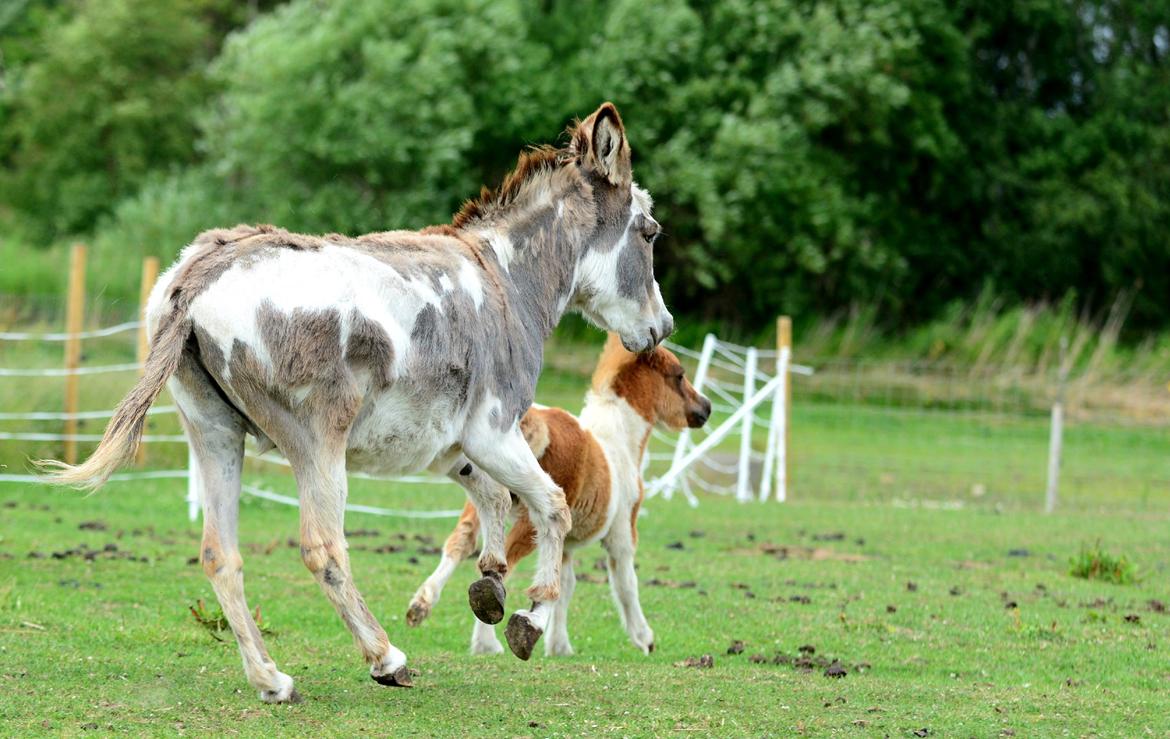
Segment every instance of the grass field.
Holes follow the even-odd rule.
[[[0,735],[110,732],[269,735],[289,733],[445,736],[664,735],[682,731],[723,735],[912,735],[925,729],[933,736],[1166,735],[1170,732],[1170,615],[1162,611],[1169,600],[1170,522],[1165,514],[998,514],[990,510],[911,510],[882,505],[798,502],[764,507],[708,498],[696,511],[679,502],[649,504],[639,556],[643,601],[660,649],[645,658],[628,644],[610,602],[597,548],[579,554],[580,583],[570,619],[577,657],[521,662],[512,657],[474,658],[467,654],[470,616],[462,595],[473,568],[457,575],[430,622],[409,631],[401,619],[413,590],[435,563],[429,549],[445,535],[448,522],[391,520],[351,514],[353,571],[373,610],[419,671],[414,690],[389,690],[370,681],[346,632],[286,541],[297,533],[296,510],[245,497],[241,522],[249,600],[275,632],[267,641],[277,664],[296,679],[306,702],[286,707],[261,704],[245,682],[230,634],[221,642],[193,621],[188,606],[213,596],[197,564],[198,528],[185,521],[181,482],[117,483],[91,498],[10,484],[0,490]],[[1071,578],[1068,563],[1082,545],[1097,545],[1135,560],[1142,580],[1125,586]],[[445,489],[384,491],[375,483],[357,482],[352,496],[428,508],[458,504],[459,494]],[[815,647],[812,670],[771,662],[779,654],[794,659],[805,644]],[[820,658],[841,660],[846,677],[826,678]],[[675,665],[705,653],[715,657],[710,670]],[[742,655],[725,654],[734,639],[745,643]],[[404,547],[395,554],[374,552],[385,543]]]
[[[370,681],[344,628],[299,561],[296,510],[252,497],[243,500],[242,527],[249,603],[260,607],[273,656],[307,700],[295,706],[264,706],[245,682],[231,634],[211,635],[188,610],[202,598],[212,608],[215,600],[198,564],[199,525],[187,523],[181,480],[116,483],[92,497],[0,482],[0,735],[79,734],[91,731],[143,734],[402,734],[422,736],[714,735],[1170,736],[1170,432],[1161,426],[1072,423],[1067,433],[1060,511],[1041,515],[1048,423],[1038,415],[946,412],[803,399],[797,383],[792,436],[792,503],[745,506],[705,495],[699,508],[655,499],[646,506],[639,559],[643,601],[659,650],[645,658],[628,643],[609,600],[598,549],[581,552],[570,628],[578,656],[566,659],[473,658],[467,654],[471,619],[463,594],[474,567],[456,576],[432,618],[419,631],[406,629],[402,615],[452,522],[349,516],[354,574],[373,611],[420,672],[413,691],[385,689]],[[555,346],[537,395],[542,402],[578,409],[595,349]],[[352,501],[397,508],[458,509],[463,496],[451,486],[412,486],[354,480]],[[1070,577],[1070,562],[1084,547],[1099,547],[1134,561],[1139,580],[1125,586]],[[60,378],[0,380],[0,407],[7,412],[60,408]],[[83,409],[111,408],[131,380],[124,374],[84,378]],[[0,347],[0,366],[56,366],[60,346]],[[22,473],[27,457],[61,453],[55,442],[0,442],[0,466]],[[126,337],[87,345],[88,365],[128,361],[131,350]],[[247,479],[288,495],[294,492],[289,477],[250,463]],[[183,466],[182,445],[155,445],[150,452],[151,467]],[[4,430],[58,431],[60,423],[6,422]],[[175,433],[174,416],[152,419],[151,433]],[[520,607],[524,572],[513,582],[511,608]],[[833,659],[848,673],[836,680],[823,674]],[[711,669],[678,666],[712,654]],[[736,639],[745,642],[742,654],[726,654]],[[102,422],[88,421],[81,431],[96,434]]]

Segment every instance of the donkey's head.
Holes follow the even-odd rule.
[[[633,181],[630,149],[619,113],[611,103],[605,103],[573,130],[570,148],[574,165],[591,191],[593,208],[592,228],[585,232],[574,288],[570,304],[599,327],[619,334],[623,347],[632,352],[649,352],[673,331],[673,318],[665,306],[653,270],[653,246],[662,228],[652,216],[651,196]]]
[[[521,301],[528,301],[523,313],[548,334],[566,309],[574,309],[605,330],[616,332],[627,350],[642,352],[651,350],[673,330],[673,320],[663,302],[653,271],[652,246],[661,229],[651,214],[651,197],[633,182],[630,149],[618,110],[607,102],[569,131],[570,141],[564,148],[540,147],[522,153],[515,168],[494,191],[484,187],[478,199],[467,201],[451,223],[456,229],[467,230],[487,244],[499,266],[518,287]]]
[[[611,333],[594,374],[593,387],[595,392],[612,392],[624,400],[649,423],[662,426],[676,431],[686,427],[697,428],[705,424],[711,413],[711,402],[694,388],[685,375],[684,369],[675,355],[663,346],[656,347],[649,352],[633,353],[626,350],[618,337]]]

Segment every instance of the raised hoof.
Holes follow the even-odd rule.
[[[468,592],[469,604],[476,618],[485,624],[494,625],[503,620],[506,595],[505,589],[500,577],[494,573],[489,573],[470,585]]]
[[[431,607],[420,602],[412,602],[406,615],[406,624],[411,627],[416,627],[422,623],[429,615]]]
[[[529,660],[536,644],[544,632],[532,624],[526,616],[518,612],[512,615],[505,630],[505,634],[509,647],[514,655],[525,661]]]
[[[408,688],[413,687],[413,681],[409,670],[404,666],[391,673],[380,675],[371,675],[372,679],[381,685],[393,687],[404,687]]]

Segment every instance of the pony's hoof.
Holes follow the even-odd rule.
[[[411,603],[406,616],[406,622],[409,627],[418,627],[429,615],[431,609],[430,605],[419,601],[415,601]]]
[[[536,644],[542,635],[543,630],[534,625],[526,614],[518,611],[512,615],[505,630],[505,635],[510,649],[516,656],[525,661],[529,660]]]
[[[411,673],[404,665],[393,672],[385,674],[371,674],[371,678],[380,685],[394,687],[403,687],[408,688],[413,687],[413,682]]]
[[[506,592],[500,576],[494,573],[488,573],[469,587],[468,596],[471,609],[478,620],[486,624],[493,625],[503,620]]]

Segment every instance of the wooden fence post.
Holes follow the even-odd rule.
[[[149,349],[149,337],[146,325],[146,309],[148,300],[157,278],[159,270],[159,261],[157,257],[148,256],[143,259],[140,289],[140,300],[139,319],[141,323],[138,331],[137,354],[137,360],[139,364],[144,366]],[[136,455],[136,465],[141,466],[145,463],[146,455],[146,444],[142,443],[138,448]],[[139,376],[143,374],[143,369],[139,369]]]
[[[777,371],[784,373],[783,414],[784,423],[782,436],[779,440],[782,452],[777,469],[778,478],[776,487],[777,499],[783,502],[787,499],[790,485],[790,438],[791,416],[791,371],[792,325],[790,316],[780,316],[777,321]]]
[[[77,462],[77,441],[72,438],[78,431],[78,423],[75,416],[78,412],[79,390],[79,377],[74,371],[80,366],[81,352],[81,339],[79,335],[83,328],[84,316],[86,252],[86,245],[78,243],[72,246],[68,287],[66,326],[67,337],[65,343],[64,365],[67,372],[65,378],[64,411],[67,415],[64,424],[64,460],[71,465]]]

